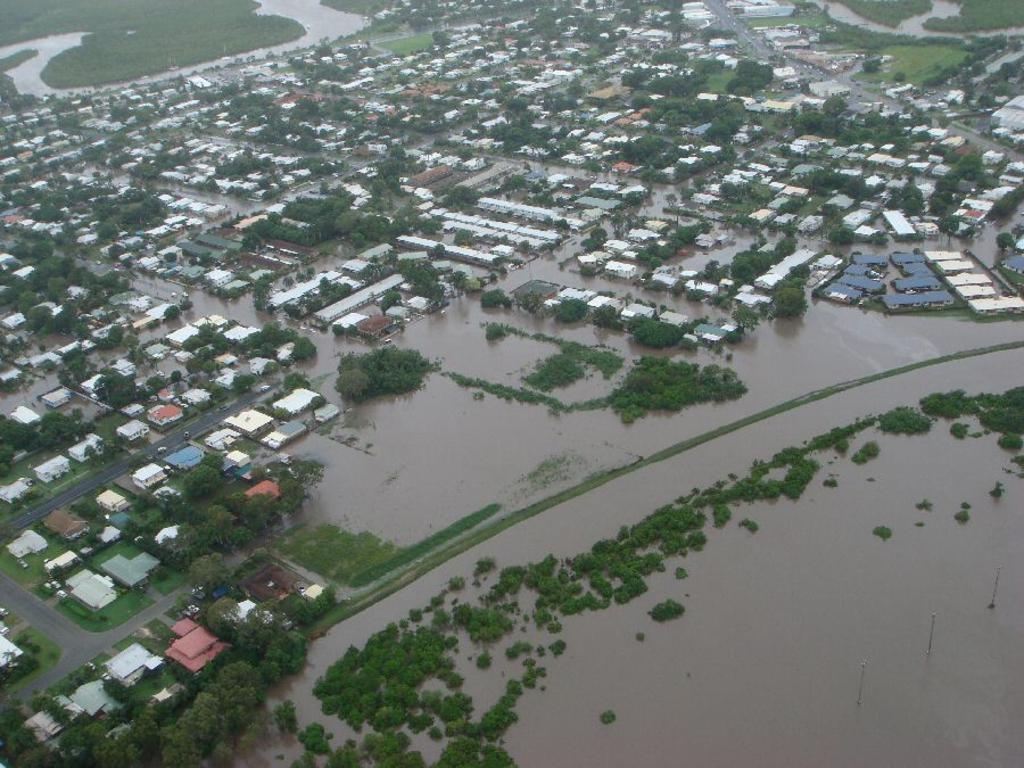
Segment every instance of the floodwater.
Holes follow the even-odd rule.
[[[871,21],[857,14],[841,2],[828,2],[828,0],[812,0],[819,6],[826,7],[830,16],[840,22],[882,33],[896,33],[918,37],[939,36],[961,37],[964,35],[930,30],[924,27],[925,21],[932,18],[950,18],[960,15],[960,5],[950,0],[932,0],[932,8],[925,13],[905,19],[894,28]],[[996,30],[972,32],[971,35],[1024,34],[1024,26]]]
[[[675,563],[633,604],[564,620],[567,654],[541,662],[548,670],[544,691],[527,691],[518,706],[519,721],[506,735],[505,746],[521,767],[634,765],[644,768],[687,762],[708,766],[859,765],[1007,766],[1024,761],[1024,733],[1017,727],[1024,710],[1024,585],[1015,565],[1024,550],[1020,479],[1002,471],[1008,460],[991,435],[956,442],[940,422],[928,437],[864,436],[879,441],[882,455],[860,468],[843,458],[824,468],[801,500],[734,507],[734,520],[749,516],[762,525],[755,536],[733,526],[710,533],[706,551]],[[312,645],[306,671],[274,690],[274,698],[295,700],[302,725],[316,720],[337,734],[336,745],[353,735],[336,719],[323,716],[310,690],[317,677],[351,645],[360,645],[374,632],[428,602],[452,575],[468,575],[478,557],[493,556],[503,565],[577,553],[694,487],[746,471],[752,461],[868,413],[911,402],[933,390],[961,387],[973,392],[1006,388],[1024,380],[1024,355],[1011,351],[918,371],[860,388],[770,419],[620,479],[514,527],[458,557],[331,631]],[[502,693],[504,661],[482,673],[462,653],[458,667],[480,714]],[[688,608],[683,619],[664,625],[653,624],[645,615],[654,602],[674,596]],[[238,761],[241,766],[270,766],[276,754],[297,755],[290,740]],[[997,566],[1004,566],[996,610],[987,610]],[[972,504],[970,523],[961,527],[951,518],[963,500]],[[856,705],[860,661],[867,660],[862,707]],[[870,533],[877,524],[892,527],[894,538],[884,543]],[[934,650],[926,657],[931,612],[937,613]],[[608,708],[618,713],[614,726],[599,725],[598,714]],[[997,502],[987,494],[998,479],[1006,485],[1006,496]],[[671,575],[676,564],[684,564],[691,577],[680,583]],[[837,490],[819,485],[829,471],[839,477]],[[913,507],[925,496],[935,504],[931,513]],[[435,757],[437,747],[427,743],[424,756]]]
[[[365,25],[365,19],[359,15],[338,11],[320,4],[319,0],[256,0],[259,6],[254,13],[258,15],[275,15],[293,19],[300,23],[305,31],[301,38],[279,45],[255,49],[244,53],[194,65],[166,71],[133,81],[137,83],[148,83],[174,77],[190,75],[210,68],[237,64],[253,58],[275,55],[291,50],[311,46],[325,39],[331,40],[353,34]],[[7,72],[20,93],[38,96],[92,92],[97,88],[56,89],[49,86],[40,77],[50,60],[65,51],[78,46],[86,33],[77,32],[51,36],[0,47],[0,58],[28,49],[38,50],[38,55]],[[101,86],[111,87],[121,83]]]

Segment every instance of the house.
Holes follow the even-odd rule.
[[[251,598],[258,602],[283,599],[296,592],[299,579],[297,575],[274,563],[270,563],[242,582],[240,586]]]
[[[622,279],[633,279],[637,277],[638,273],[638,268],[634,265],[612,260],[605,263],[604,268],[605,274]]]
[[[122,495],[112,490],[106,490],[96,497],[96,502],[107,514],[112,514],[126,511],[130,506],[129,501]]]
[[[44,570],[49,574],[61,571],[68,568],[72,565],[76,563],[79,559],[76,553],[69,551],[65,551],[60,555],[50,560],[44,562]]]
[[[306,433],[307,429],[306,424],[300,421],[290,421],[282,424],[274,430],[261,439],[261,443],[272,450],[278,450],[285,445]]]
[[[88,570],[84,569],[66,580],[66,584],[69,589],[69,594],[84,605],[94,611],[100,610],[116,600],[117,594],[113,580],[109,577],[96,574]]]
[[[40,421],[41,417],[32,409],[22,405],[19,405],[11,412],[10,417],[12,420],[23,425],[31,425]]]
[[[86,521],[62,509],[57,509],[50,513],[43,521],[44,526],[53,533],[67,540],[75,539],[87,532],[89,526]]]
[[[31,489],[31,481],[24,478],[20,478],[12,483],[4,486],[0,486],[0,500],[10,504],[15,503],[25,496]]]
[[[82,463],[92,456],[102,453],[103,449],[103,441],[101,437],[94,433],[90,433],[81,441],[68,449],[68,455],[77,462]]]
[[[249,498],[262,495],[266,496],[270,496],[276,499],[280,497],[281,493],[279,485],[275,482],[269,479],[265,479],[250,488],[245,492],[245,496]]]
[[[147,490],[158,485],[168,478],[165,468],[153,462],[142,467],[132,474],[131,478],[134,484],[141,489]]]
[[[257,436],[269,428],[273,423],[273,418],[253,409],[250,409],[224,419],[223,423],[227,426],[249,437]]]
[[[100,679],[89,682],[80,686],[68,697],[71,703],[80,712],[92,717],[96,717],[101,714],[108,714],[122,706],[106,692],[104,681]]]
[[[226,450],[239,438],[239,434],[231,428],[224,428],[209,434],[204,440],[204,444],[210,449],[218,451]]]
[[[291,416],[295,415],[312,407],[318,400],[322,400],[322,396],[318,393],[304,388],[297,388],[286,396],[274,402],[272,405],[274,412],[279,410]]]
[[[150,430],[149,426],[138,420],[133,419],[116,428],[115,433],[127,442],[134,442],[143,438],[149,434]]]
[[[13,662],[23,654],[22,650],[16,645],[0,634],[0,670],[4,670]]]
[[[51,482],[70,472],[71,467],[68,458],[62,455],[58,455],[43,463],[33,468],[33,470],[39,480],[45,483]]]
[[[340,414],[340,409],[333,404],[329,403],[313,411],[314,420],[319,424],[322,424],[335,418]]]
[[[64,726],[51,715],[44,711],[40,711],[25,720],[24,725],[35,737],[40,743],[44,743],[54,738],[62,732]]]
[[[158,669],[163,663],[163,659],[152,654],[139,643],[133,643],[107,661],[104,665],[111,677],[125,686],[133,686],[145,673]]]
[[[166,651],[166,657],[176,662],[192,673],[197,673],[224,651],[230,647],[228,643],[223,642],[210,632],[190,619],[182,619],[172,626],[172,631],[177,637]]]
[[[119,583],[128,588],[133,588],[145,584],[151,572],[160,565],[160,560],[145,552],[141,552],[131,559],[119,554],[114,556],[103,563],[100,568]]]
[[[41,396],[40,399],[47,407],[55,409],[69,402],[72,397],[71,391],[64,387],[59,388]]]
[[[19,559],[29,555],[36,554],[43,551],[47,548],[48,544],[45,538],[35,531],[31,529],[26,529],[15,539],[6,545],[7,550],[14,558]]]
[[[166,463],[176,469],[183,470],[194,468],[201,463],[204,453],[200,448],[189,444],[174,452],[167,455],[165,458]]]
[[[179,525],[172,525],[161,529],[154,537],[154,542],[159,545],[167,545],[177,539],[179,530]]]
[[[178,421],[183,417],[183,410],[178,406],[171,404],[156,405],[148,411],[147,416],[148,420],[157,427],[165,427]]]

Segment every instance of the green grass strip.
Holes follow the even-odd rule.
[[[425,538],[408,548],[404,548],[388,559],[370,566],[355,574],[349,582],[355,587],[366,586],[394,570],[410,563],[454,538],[470,530],[499,512],[502,506],[494,503],[464,517],[443,529]]]

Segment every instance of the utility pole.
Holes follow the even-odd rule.
[[[862,702],[862,696],[865,672],[867,664],[867,660],[863,660],[860,665],[860,674],[858,691],[857,704],[858,708]]]
[[[995,607],[996,598],[999,582],[1000,574],[1002,566],[996,567],[995,580],[991,600],[988,606],[989,609],[994,609]]]
[[[934,631],[936,618],[936,613],[932,611],[931,618],[931,624],[929,636],[928,648],[925,654],[929,656],[932,650],[933,642]]]

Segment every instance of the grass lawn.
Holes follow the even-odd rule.
[[[707,92],[714,93],[723,94],[727,92],[727,85],[733,79],[734,75],[733,71],[723,69],[722,71],[709,75],[705,88]]]
[[[26,587],[31,587],[45,581],[47,575],[44,568],[44,562],[60,554],[67,549],[65,545],[46,536],[49,546],[40,553],[25,556],[22,560],[27,564],[29,568],[23,568],[18,564],[18,560],[7,551],[6,547],[0,548],[0,571]]]
[[[813,7],[803,11],[799,10],[791,16],[774,18],[758,18],[746,20],[747,25],[754,29],[779,27],[790,25],[796,25],[810,29],[816,29],[824,27],[829,21],[828,17]]]
[[[368,532],[353,534],[328,523],[314,527],[303,526],[295,529],[279,543],[278,548],[281,553],[301,566],[309,569],[327,578],[346,584],[356,574],[369,567],[388,560],[399,550],[392,544],[385,542]]]
[[[39,663],[37,669],[25,677],[6,687],[7,691],[12,693],[18,690],[27,683],[54,666],[59,660],[62,654],[60,647],[33,627],[28,627],[15,634],[11,640],[24,649],[26,642],[35,646],[39,651],[33,651]]]
[[[121,81],[159,72],[169,67],[182,67],[297,39],[303,35],[303,27],[295,20],[277,16],[257,16],[254,12],[257,6],[251,0],[77,0],[3,0],[4,23],[0,26],[0,44],[8,44],[54,34],[82,31],[89,32],[80,46],[58,55],[44,68],[43,81],[54,87],[74,87]]]
[[[112,603],[99,611],[92,611],[71,598],[61,600],[57,605],[58,610],[85,630],[93,632],[102,632],[119,626],[153,603],[146,595],[136,590],[132,590],[120,596]]]
[[[879,53],[892,58],[884,63],[880,71],[875,73],[861,73],[857,78],[870,82],[894,82],[896,73],[903,73],[906,82],[919,85],[945,68],[958,65],[966,58],[967,53],[961,45],[902,45],[885,47]]]
[[[998,269],[1001,275],[1012,284],[1020,287],[1024,287],[1024,276],[1012,270],[1000,265]]]
[[[425,50],[433,46],[433,39],[431,34],[425,33],[381,43],[380,46],[391,51],[399,56],[405,56]]]
[[[183,585],[186,580],[186,576],[183,572],[172,569],[163,565],[157,568],[150,576],[150,583],[153,588],[163,595],[169,594]]]

